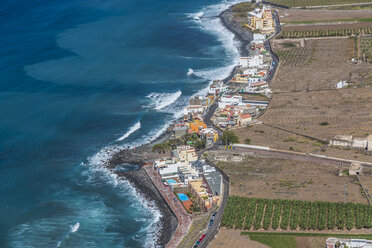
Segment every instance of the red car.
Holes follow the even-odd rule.
[[[203,234],[199,240],[200,241],[202,241],[205,237],[207,235]]]

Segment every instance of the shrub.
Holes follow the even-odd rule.
[[[322,122],[318,124],[324,126],[330,125],[329,124],[328,122]]]

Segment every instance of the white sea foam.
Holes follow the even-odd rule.
[[[74,232],[78,231],[79,227],[80,227],[80,223],[78,221],[75,225],[71,225],[70,228],[70,232],[72,233],[76,233]]]
[[[234,34],[227,30],[222,23],[218,15],[232,5],[242,1],[229,1],[225,0],[218,4],[210,5],[205,7],[200,11],[196,13],[203,12],[204,16],[209,17],[194,22],[198,27],[204,31],[209,33],[215,35],[222,44],[225,49],[228,56],[229,61],[227,66],[209,69],[195,70],[193,74],[198,77],[210,80],[219,79],[223,79],[227,77],[238,63],[240,58],[239,50],[236,48],[240,45],[238,40],[234,40]]]
[[[177,91],[172,93],[161,92],[163,93],[152,93],[147,96],[147,98],[151,99],[152,103],[151,101],[150,107],[151,107],[156,110],[160,110],[173,103],[182,95],[181,89]]]
[[[204,12],[202,11],[195,13],[189,13],[188,12],[187,17],[192,19],[195,20],[200,20],[201,18],[204,14]]]
[[[131,134],[135,132],[141,128],[141,124],[139,120],[138,122],[137,122],[131,127],[129,129],[124,135],[117,139],[117,141],[121,141],[125,139],[131,135]]]
[[[155,241],[159,234],[160,222],[161,214],[154,203],[144,198],[137,192],[135,188],[130,185],[128,181],[121,180],[118,176],[104,166],[114,154],[127,147],[136,147],[153,141],[165,132],[169,125],[176,119],[182,116],[182,107],[173,110],[173,118],[162,126],[149,132],[148,134],[143,135],[139,141],[124,145],[111,145],[106,147],[88,159],[90,172],[94,174],[96,172],[103,173],[110,183],[115,187],[125,187],[128,192],[128,184],[132,193],[144,207],[152,213],[152,218],[149,225],[143,230],[147,235],[145,247],[155,247]],[[225,48],[230,60],[227,66],[223,67],[215,68],[204,70],[195,70],[189,69],[187,75],[195,75],[202,78],[211,80],[218,79],[223,79],[227,77],[232,70],[238,63],[240,56],[237,47],[238,43],[233,38],[234,36],[224,27],[219,18],[212,16],[217,16],[220,12],[240,1],[228,1],[226,0],[221,3],[204,7],[202,10],[194,14],[192,18],[201,29],[216,36]],[[180,90],[172,93],[152,93],[146,97],[152,100],[150,107],[156,110],[164,110],[168,106],[177,101],[181,97],[182,93]],[[193,95],[203,95],[207,93],[208,87],[200,90]],[[181,99],[181,105],[187,105],[187,99]],[[210,18],[199,18],[203,16],[210,16]]]
[[[141,230],[140,233],[145,233],[146,235],[145,247],[156,247],[156,241],[158,237],[160,228],[162,228],[160,220],[162,216],[160,212],[155,203],[143,197],[128,181],[120,179],[117,174],[113,173],[113,171],[104,166],[106,164],[113,154],[124,148],[124,146],[108,146],[100,151],[94,155],[88,158],[88,162],[89,168],[84,174],[89,177],[88,182],[104,181],[110,184],[114,187],[120,189],[126,195],[131,196],[137,199],[132,203],[134,208],[142,208],[150,213],[146,216],[148,216],[148,225]]]

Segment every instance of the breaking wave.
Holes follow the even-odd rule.
[[[80,223],[78,221],[75,225],[71,225],[70,228],[70,232],[72,233],[76,232],[79,228],[80,227]]]
[[[131,134],[135,132],[141,128],[141,124],[139,120],[138,122],[137,122],[131,127],[129,129],[127,132],[128,133],[126,133],[119,138],[118,137],[117,141],[121,141],[125,139],[131,135]]]
[[[242,1],[229,1],[225,0],[220,3],[204,7],[200,12],[194,13],[195,17],[199,13],[204,13],[202,14],[211,18],[204,18],[194,21],[198,28],[217,37],[217,38],[222,44],[228,55],[228,59],[229,61],[227,66],[209,69],[194,70],[193,75],[197,76],[197,77],[209,80],[219,79],[223,79],[229,76],[234,67],[239,64],[240,54],[238,49],[240,42],[234,39],[234,34],[227,30],[223,24],[218,16],[221,12],[225,10],[232,5]],[[193,14],[188,14],[189,17]]]
[[[151,107],[156,110],[160,110],[173,103],[182,95],[181,89],[176,92],[172,93],[152,93],[147,96],[147,98],[151,99],[152,103],[151,101],[150,107]]]
[[[194,71],[192,70],[194,69],[189,68],[187,74],[188,76],[192,75]]]
[[[188,14],[188,18],[189,17],[195,20],[200,20],[201,18],[204,14],[204,13],[203,11],[199,11],[201,12],[193,13]]]

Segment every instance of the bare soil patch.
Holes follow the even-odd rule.
[[[247,156],[245,160],[241,162],[216,162],[217,166],[223,170],[230,178],[230,195],[247,196],[257,198],[282,199],[290,199],[316,201],[329,201],[336,202],[341,201],[366,203],[367,201],[361,192],[360,187],[357,183],[356,178],[348,176],[339,176],[339,173],[342,168],[338,166],[326,163],[317,163],[306,161],[298,161],[265,157],[259,157]],[[218,155],[224,151],[217,151]],[[209,157],[214,157],[211,153]]]
[[[269,248],[269,246],[260,243],[255,241],[250,240],[248,235],[240,235],[241,231],[239,230],[233,230],[229,229],[221,228],[218,233],[216,238],[212,241],[208,247],[215,248],[227,248],[225,247],[234,248],[240,248],[244,247],[255,248]]]
[[[307,25],[298,25],[284,26],[281,30],[285,32],[288,31],[304,31],[323,30],[337,30],[348,29],[367,28],[372,27],[372,22],[365,22],[367,23],[343,24],[327,24]]]
[[[372,16],[372,10],[312,10],[290,9],[277,9],[278,14],[280,19],[283,23],[290,21],[302,21],[321,20],[344,19],[369,18]]]

